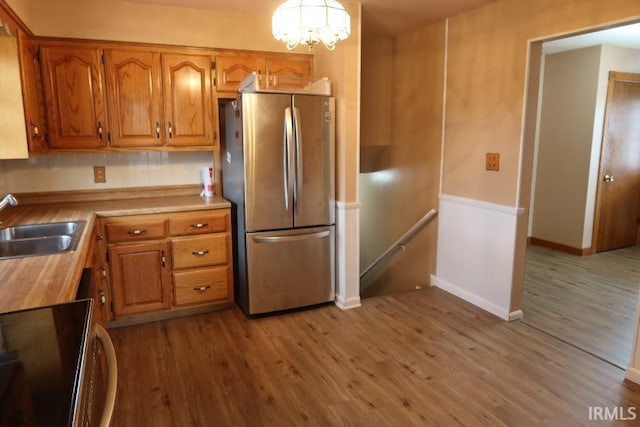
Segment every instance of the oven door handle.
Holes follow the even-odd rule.
[[[107,367],[107,385],[104,408],[98,427],[109,427],[111,420],[115,403],[117,383],[117,366],[115,349],[108,333],[100,324],[95,324],[95,331],[96,337],[104,349]]]

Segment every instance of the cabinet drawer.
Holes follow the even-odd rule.
[[[165,237],[166,219],[157,219],[141,220],[133,222],[117,222],[105,224],[105,232],[108,243],[118,242],[133,241],[161,238]]]
[[[225,232],[224,234],[209,235],[177,239],[172,240],[173,265],[175,269],[214,265],[227,263],[227,246],[228,236]]]
[[[229,215],[227,210],[222,210],[218,211],[192,212],[189,213],[172,215],[169,221],[169,231],[172,236],[190,235],[197,234],[223,232],[227,231],[227,227]]]
[[[179,272],[174,272],[175,302],[176,305],[182,305],[211,302],[225,300],[230,300],[230,291],[227,280],[228,274],[228,267],[224,266]]]

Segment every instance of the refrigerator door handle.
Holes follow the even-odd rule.
[[[289,211],[289,176],[290,172],[289,167],[290,160],[289,156],[291,140],[293,137],[293,132],[291,108],[287,107],[285,110],[284,123],[283,160],[283,176],[284,192],[285,210]]]
[[[294,182],[294,203],[297,208],[298,204],[298,201],[302,199],[303,180],[302,143],[302,137],[300,129],[301,129],[300,110],[296,107],[294,107],[294,130],[295,134],[296,162],[296,179]]]
[[[304,234],[283,236],[253,237],[253,241],[257,243],[278,243],[292,241],[296,241],[312,239],[317,239],[326,237],[330,235],[330,231],[328,230],[326,231],[316,232],[308,234]]]

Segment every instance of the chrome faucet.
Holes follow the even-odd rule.
[[[7,194],[0,202],[0,211],[4,210],[8,205],[14,206],[18,205],[18,202],[16,198],[11,194]]]

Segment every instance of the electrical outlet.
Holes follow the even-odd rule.
[[[487,171],[499,171],[500,167],[500,154],[498,153],[486,153],[486,167],[485,167]]]
[[[93,167],[94,177],[94,183],[106,183],[106,167],[104,166],[95,166]]]

